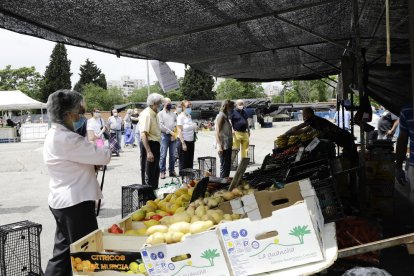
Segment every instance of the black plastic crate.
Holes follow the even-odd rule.
[[[314,188],[319,201],[319,203],[321,208],[325,223],[328,223],[336,221],[345,217],[343,206],[340,200],[340,197],[336,188],[336,184],[332,177],[327,179],[319,180],[310,182]]]
[[[187,184],[191,181],[195,179],[199,179],[202,177],[202,173],[201,170],[200,170],[188,168],[180,171],[180,174],[182,181],[183,184]]]
[[[248,150],[248,152],[247,156],[249,159],[249,165],[255,164],[254,153],[255,145],[249,145]]]
[[[238,161],[238,155],[239,151],[238,149],[234,149],[232,150],[231,163],[231,171],[236,171],[238,167],[239,162]]]
[[[212,157],[209,156],[205,157],[199,157],[198,160],[199,165],[199,169],[203,174],[204,176],[207,173],[212,176],[216,176],[216,157]]]
[[[122,186],[122,218],[135,211],[142,207],[149,200],[153,200],[156,198],[152,187],[147,185],[134,184],[127,186]]]
[[[42,225],[25,220],[20,222],[0,226],[0,276],[7,276],[38,275],[43,275],[41,267],[40,240],[40,234],[42,230]]]

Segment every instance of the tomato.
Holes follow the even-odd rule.
[[[154,215],[149,218],[157,221],[158,221],[163,218],[162,217],[161,215]]]

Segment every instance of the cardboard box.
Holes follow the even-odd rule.
[[[125,234],[126,231],[131,230],[135,230],[146,227],[142,222],[138,222],[132,221],[132,215],[129,215],[121,221],[117,223],[124,232],[124,234],[113,234],[108,232],[108,229],[103,229],[102,231],[103,233],[102,238],[106,248],[112,250],[116,251],[120,251],[139,252],[146,242],[148,236],[141,236],[130,234]]]
[[[234,275],[248,275],[278,270],[324,260],[322,232],[324,226],[323,219],[318,200],[309,180],[304,180],[286,185],[284,189],[276,191],[261,191],[253,194],[258,206],[259,213],[262,219],[254,220],[247,218],[219,225],[220,236],[228,260]],[[248,196],[247,203],[251,205],[253,198]]]
[[[107,243],[104,238],[105,234],[103,230],[97,230],[82,238],[70,245],[70,250],[72,263],[73,275],[102,275],[102,276],[122,275],[129,270],[129,266],[132,262],[141,263],[141,253],[136,251],[132,252],[121,251],[113,252],[113,245]],[[132,274],[144,276],[144,274]]]
[[[216,230],[212,230],[189,236],[182,242],[171,244],[165,244],[143,248],[141,252],[148,274],[154,276],[173,276],[204,275],[225,276],[230,275],[229,269],[223,252],[221,246],[218,235]],[[185,255],[189,256],[186,260],[174,261],[175,257]]]

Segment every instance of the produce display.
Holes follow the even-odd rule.
[[[240,188],[235,188],[231,191],[220,190],[207,197],[198,199],[188,205],[187,209],[177,212],[173,215],[169,216],[165,216],[159,221],[161,225],[155,225],[148,228],[145,235],[148,235],[147,244],[154,245],[164,243],[168,244],[183,241],[188,235],[200,233],[207,230],[223,221],[231,221],[239,219],[241,215],[235,214],[225,214],[221,209],[216,209],[220,203],[240,197],[247,194],[253,193],[255,191],[247,184]]]

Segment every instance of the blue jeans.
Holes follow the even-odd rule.
[[[176,140],[171,141],[171,135],[162,133],[161,136],[160,162],[159,163],[161,173],[165,173],[166,171],[166,164],[167,152],[169,149],[169,172],[170,174],[174,172],[175,160],[175,156]]]

